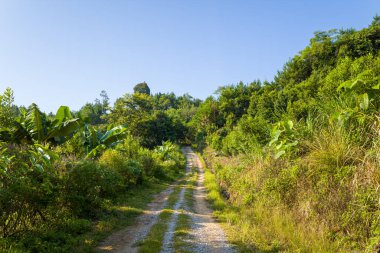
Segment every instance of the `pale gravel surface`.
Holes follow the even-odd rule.
[[[195,214],[191,215],[192,219],[192,230],[190,234],[192,238],[193,251],[197,253],[231,253],[236,252],[235,248],[229,244],[222,228],[221,227],[212,216],[212,212],[206,200],[206,191],[204,187],[204,170],[198,157],[191,149],[187,149],[186,155],[188,160],[192,159],[194,166],[198,168],[198,184],[195,190],[195,206],[194,204]]]
[[[192,167],[198,168],[198,184],[194,192],[194,213],[187,211],[183,212],[187,214],[192,218],[192,225],[190,235],[186,241],[193,246],[188,250],[195,253],[232,253],[236,252],[235,248],[229,244],[221,227],[212,216],[212,210],[210,209],[206,200],[206,191],[204,187],[204,170],[198,157],[188,146],[182,149],[187,159],[186,173],[189,173]],[[138,218],[135,224],[123,230],[113,234],[96,248],[100,252],[135,253],[139,252],[136,243],[146,238],[151,228],[158,220],[158,216],[166,206],[168,197],[173,191],[173,185],[166,190],[157,195],[152,202],[148,205],[148,209]],[[184,197],[185,187],[183,187],[180,192],[179,198],[173,208],[174,212],[168,225],[168,230],[165,234],[161,253],[170,253],[174,252],[173,245],[173,241],[176,224],[181,207],[187,209]]]

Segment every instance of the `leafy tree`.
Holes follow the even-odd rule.
[[[13,104],[14,100],[13,91],[9,88],[7,88],[4,92],[2,96],[0,93],[0,128],[5,127],[11,127],[15,118],[16,114],[15,113],[15,107]]]
[[[144,83],[140,83],[134,86],[134,93],[139,93],[143,94],[150,95],[150,89],[146,82],[142,82]]]
[[[133,135],[139,137],[141,144],[146,147],[151,148],[162,144],[162,142],[169,140],[175,142],[184,139],[185,132],[185,128],[181,121],[177,119],[171,117],[164,112],[160,111],[155,111],[152,116],[143,120],[138,122],[135,127],[132,131]]]
[[[103,124],[107,121],[105,120],[107,112],[109,109],[109,98],[106,92],[107,91],[102,90],[100,94],[101,100],[97,99],[92,103],[87,103],[80,109],[78,113],[80,117],[90,124],[95,125]]]
[[[380,24],[380,16],[376,14],[373,19],[372,24],[371,22],[371,26],[379,26]]]
[[[101,102],[102,108],[102,113],[103,115],[107,113],[107,109],[108,110],[110,105],[109,104],[109,98],[107,92],[104,90],[102,90],[100,94],[101,99],[102,98]]]

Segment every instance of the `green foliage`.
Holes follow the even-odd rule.
[[[163,142],[168,141],[172,141],[183,140],[185,137],[185,127],[182,122],[178,118],[170,116],[166,112],[157,111],[148,119],[144,121],[139,122],[137,126],[135,135],[139,137],[141,144],[146,147],[152,148],[159,145]]]
[[[3,147],[1,152],[0,163],[0,235],[6,237],[29,228],[35,223],[45,220],[45,212],[46,208],[55,203],[58,192],[59,185],[57,185],[58,176],[53,167],[53,161],[57,158],[55,154],[43,146],[37,144],[22,150],[14,150]]]
[[[87,103],[81,108],[77,114],[79,115],[81,119],[88,123],[92,125],[97,125],[106,123],[105,119],[107,114],[107,112],[110,108],[109,107],[109,99],[107,94],[104,90],[100,93],[101,99],[101,100],[97,99],[92,103]]]
[[[275,153],[274,158],[277,159],[289,152],[298,144],[298,141],[293,139],[295,139],[293,127],[294,123],[290,120],[286,121],[283,121],[279,122],[272,128],[271,133],[271,139],[268,145],[275,148]]]
[[[144,83],[140,83],[134,86],[134,93],[136,93],[145,94],[149,96],[150,94],[150,89],[146,82],[142,82]]]
[[[142,182],[143,168],[141,164],[137,161],[131,159],[127,159],[122,152],[115,150],[106,150],[103,154],[99,159],[99,163],[105,167],[120,174],[123,179],[123,185],[127,186],[135,184]]]
[[[0,93],[0,129],[2,128],[6,128],[11,127],[16,115],[15,114],[14,109],[15,109],[13,104],[14,100],[13,91],[9,88],[7,88],[2,95]]]
[[[109,198],[115,196],[121,185],[121,178],[119,174],[94,162],[86,161],[74,165],[68,172],[65,181],[65,197],[68,206],[72,212],[80,217],[93,217],[96,215],[103,203],[103,198]]]
[[[188,115],[180,113],[188,107],[183,107],[196,103],[191,98],[185,97],[186,98],[181,97],[177,98],[173,95],[157,94],[153,96],[137,92],[137,93],[123,95],[125,96],[116,100],[114,108],[107,117],[111,123],[119,124],[123,124],[127,126],[129,131],[133,136],[137,137],[142,145],[151,149],[165,141],[169,140],[173,142],[177,142],[184,141],[187,133],[186,122]]]
[[[32,104],[27,110],[21,110],[21,116],[17,120],[12,122],[12,126],[4,130],[0,133],[0,140],[21,144],[22,143],[32,144],[35,143],[43,144],[49,142],[55,144],[63,143],[77,131],[81,127],[82,123],[79,118],[73,118],[68,107],[62,105],[58,110],[54,120],[49,120],[44,113],[41,112],[36,104]]]
[[[111,204],[119,200],[126,191],[132,191],[137,187],[146,187],[157,179],[172,180],[183,175],[185,160],[178,146],[169,142],[164,144],[164,152],[150,150],[143,148],[138,139],[130,134],[131,128],[123,126],[103,125],[94,126],[89,124],[83,124],[81,118],[75,118],[68,107],[62,105],[55,115],[42,113],[35,103],[28,108],[21,108],[18,117],[14,107],[9,119],[9,124],[0,130],[0,150],[0,237],[0,251],[19,250],[23,252],[29,250],[39,252],[69,252],[77,249],[80,240],[87,250],[91,247],[81,235],[99,229],[89,225],[91,220],[96,221],[113,212],[109,210]],[[173,110],[170,115],[165,111],[155,111],[152,115],[148,113],[153,109],[152,99],[143,94],[134,94],[134,101],[138,111],[144,111],[147,118],[136,113],[133,117],[138,120],[136,125],[148,122],[153,125],[145,134],[156,135],[155,130],[163,132],[159,139],[155,140],[150,144],[152,148],[168,138],[176,142],[180,134],[184,135],[184,122],[180,114]],[[66,224],[62,218],[74,221]],[[112,219],[121,219],[119,214]],[[180,102],[177,108],[184,108]],[[103,110],[102,116],[107,113]]]
[[[378,218],[380,207],[376,197],[379,187],[378,152],[380,58],[380,28],[377,16],[369,27],[358,31],[351,29],[316,32],[309,45],[284,65],[272,82],[257,83],[245,87],[241,84],[221,88],[218,99],[210,98],[200,105],[191,125],[196,139],[202,148],[206,144],[215,150],[205,152],[219,188],[210,185],[211,193],[219,190],[228,201],[228,205],[218,207],[221,211],[219,218],[225,219],[231,224],[232,236],[251,250],[266,250],[294,252],[338,252],[375,251],[380,229]],[[217,201],[218,196],[213,196],[213,202]]]
[[[127,133],[127,128],[121,126],[113,127],[112,129],[110,124],[108,131],[104,133],[95,129],[95,128],[89,125],[86,125],[84,131],[84,136],[85,140],[84,144],[86,148],[88,155],[87,153],[87,158],[99,156],[102,152],[108,148],[111,148],[122,142]]]
[[[153,157],[159,161],[159,167],[155,172],[155,176],[159,178],[168,179],[173,179],[178,177],[183,174],[186,163],[186,160],[181,151],[179,146],[168,141],[164,142],[162,146],[159,146],[154,150]]]

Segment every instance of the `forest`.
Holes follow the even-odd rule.
[[[375,16],[371,24],[362,30],[344,29],[315,32],[308,45],[286,63],[271,81],[256,81],[219,87],[215,94],[202,101],[187,94],[180,96],[170,93],[151,94],[148,84],[144,82],[134,86],[133,92],[124,94],[111,106],[106,91],[101,91],[100,98],[86,104],[77,112],[63,105],[54,113],[43,113],[35,103],[27,107],[15,105],[13,90],[7,87],[0,96],[0,252],[92,252],[98,243],[113,231],[128,226],[150,200],[153,194],[163,190],[171,183],[184,177],[186,161],[180,147],[190,146],[201,155],[207,168],[205,174],[205,185],[208,193],[207,198],[214,211],[213,215],[223,225],[230,243],[236,246],[237,252],[378,252],[380,243],[380,16]]]

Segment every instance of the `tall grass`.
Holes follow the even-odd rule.
[[[269,149],[264,149],[260,152],[229,157],[218,156],[215,152],[209,149],[204,152],[207,163],[212,169],[206,173],[206,186],[209,191],[209,199],[213,204],[218,218],[226,222],[231,239],[241,247],[242,251],[257,252],[356,252],[361,251],[372,252],[379,242],[380,230],[380,211],[379,196],[380,182],[378,121],[377,117],[372,117],[372,122],[366,122],[369,132],[363,133],[360,128],[355,129],[356,122],[350,123],[348,127],[343,127],[333,122],[325,122],[311,131],[307,138],[299,136],[300,144],[297,153],[276,160]],[[362,139],[356,138],[361,133]]]

